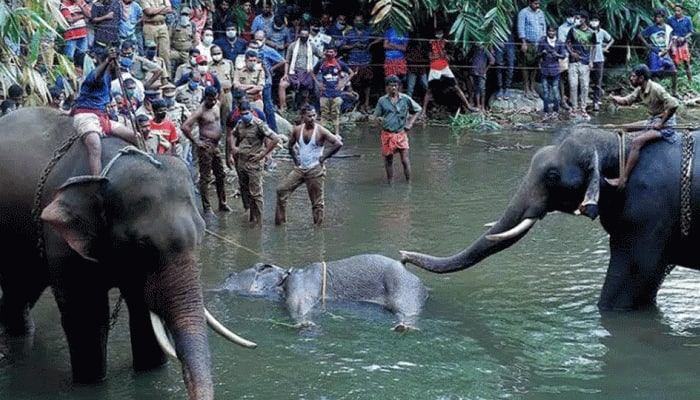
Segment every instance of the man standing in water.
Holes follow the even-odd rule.
[[[232,210],[227,204],[225,189],[225,175],[221,153],[218,146],[222,135],[220,108],[218,104],[218,92],[215,87],[209,86],[205,89],[203,102],[183,124],[181,128],[182,132],[193,144],[196,148],[200,175],[199,180],[199,189],[204,213],[211,212],[211,206],[207,194],[212,171],[214,175],[216,189],[219,201],[219,211],[228,212]],[[199,128],[199,137],[195,138],[192,134],[192,129],[196,122]]]
[[[336,153],[342,146],[342,142],[328,130],[316,122],[316,111],[312,105],[306,105],[300,110],[302,124],[295,126],[292,131],[289,139],[288,148],[295,166],[277,187],[277,203],[275,215],[275,224],[280,225],[286,222],[286,205],[290,196],[302,183],[306,184],[307,189],[312,206],[313,221],[316,226],[320,226],[324,217],[324,185],[326,172],[325,161]],[[329,146],[324,151],[324,147],[327,142]]]
[[[410,181],[411,175],[411,169],[408,151],[409,143],[407,133],[411,128],[422,110],[421,106],[410,97],[399,92],[400,80],[396,75],[390,75],[385,79],[386,89],[386,94],[379,99],[373,115],[382,118],[382,129],[381,133],[382,151],[388,184],[392,182],[393,176],[393,161],[394,153],[398,152],[402,162],[406,181]]]

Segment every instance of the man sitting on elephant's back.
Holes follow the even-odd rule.
[[[676,124],[675,113],[679,105],[679,101],[665,90],[663,86],[651,80],[651,72],[646,65],[641,64],[634,69],[630,78],[631,83],[634,88],[633,92],[626,96],[620,96],[610,95],[610,99],[616,104],[623,105],[629,105],[640,102],[647,106],[648,111],[651,116],[649,120],[641,121],[625,125],[624,129],[628,131],[645,131],[634,137],[626,164],[619,178],[613,179],[607,179],[608,183],[622,190],[632,170],[637,162],[641,148],[648,142],[662,138],[673,143],[675,135],[673,128]]]
[[[101,138],[107,135],[117,136],[134,144],[138,144],[138,138],[135,132],[126,126],[115,121],[111,121],[107,112],[107,106],[111,100],[111,86],[112,76],[117,74],[116,65],[117,54],[114,49],[107,50],[99,46],[95,46],[92,51],[98,65],[93,71],[89,73],[81,85],[79,94],[71,113],[73,117],[73,127],[81,136],[87,149],[89,167],[91,175],[101,175]]]

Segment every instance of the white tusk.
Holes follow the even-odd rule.
[[[178,360],[175,350],[170,342],[165,330],[165,327],[161,319],[158,315],[151,311],[150,313],[150,317],[153,330],[159,345],[160,345],[162,350],[169,356],[175,360]]]
[[[205,307],[204,310],[208,325],[217,333],[225,338],[230,341],[243,347],[250,348],[256,348],[257,344],[251,341],[245,339],[239,336],[232,332],[211,315],[211,314]]]
[[[485,223],[484,226],[489,228],[494,226],[499,221],[490,221],[492,222]]]
[[[521,221],[518,225],[511,229],[507,231],[499,233],[486,235],[486,239],[493,241],[499,241],[512,238],[526,231],[534,225],[538,221],[533,218],[526,218]]]

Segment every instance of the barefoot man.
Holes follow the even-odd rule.
[[[197,151],[197,160],[199,167],[199,189],[204,213],[211,212],[211,206],[207,194],[212,171],[214,175],[216,191],[219,199],[219,211],[228,212],[232,210],[227,204],[225,189],[225,176],[221,154],[218,144],[222,136],[222,129],[220,121],[220,110],[218,102],[218,91],[212,86],[208,86],[205,90],[203,102],[183,124],[181,128],[183,133],[193,144]],[[199,127],[199,137],[195,138],[192,134],[192,128],[196,122]]]
[[[633,92],[626,96],[610,96],[611,101],[619,105],[630,105],[638,102],[646,105],[651,119],[627,124],[623,128],[628,131],[643,131],[633,138],[630,152],[624,168],[619,178],[611,179],[606,179],[608,183],[619,188],[623,189],[630,174],[637,162],[642,147],[648,142],[663,138],[673,142],[675,134],[673,128],[676,124],[675,113],[679,105],[679,101],[665,90],[661,85],[651,80],[651,73],[647,65],[641,64],[635,67],[630,78],[630,82],[634,88]]]

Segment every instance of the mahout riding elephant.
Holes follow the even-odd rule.
[[[29,312],[47,286],[51,287],[61,315],[61,322],[68,342],[74,383],[93,383],[106,377],[106,349],[110,320],[109,289],[118,288],[128,311],[134,370],[147,370],[162,366],[167,360],[164,350],[181,360],[184,379],[190,399],[214,399],[207,331],[207,320],[230,339],[238,338],[215,321],[205,309],[197,261],[205,226],[196,206],[192,182],[184,163],[174,156],[152,156],[141,152],[119,139],[107,137],[103,141],[101,176],[88,176],[87,150],[72,128],[72,117],[48,108],[23,108],[0,119],[0,245],[6,261],[0,265],[0,322],[6,334],[20,336],[32,334],[35,329]],[[163,321],[173,339],[174,351],[164,340]]]
[[[599,213],[602,226],[609,235],[610,258],[607,272],[598,303],[600,310],[629,310],[653,305],[659,288],[667,272],[674,264],[700,270],[700,166],[690,162],[697,150],[698,133],[677,133],[674,142],[660,140],[646,145],[623,190],[610,186],[604,178],[619,177],[621,155],[628,154],[631,142],[629,135],[620,136],[614,132],[590,127],[577,127],[571,129],[558,144],[541,147],[533,157],[528,172],[499,220],[464,250],[449,257],[437,257],[416,252],[402,251],[402,262],[416,265],[433,272],[446,273],[469,268],[490,255],[510,247],[524,236],[537,220],[554,211],[586,215],[595,219]]]
[[[382,255],[374,254],[362,254],[334,261],[313,263],[303,268],[293,268],[285,269],[278,266],[264,263],[257,263],[250,267],[239,272],[229,274],[224,283],[222,289],[243,295],[284,299],[291,316],[299,326],[313,325],[312,318],[319,305],[326,301],[375,303],[394,313],[400,319],[393,330],[401,332],[416,329],[416,322],[428,295],[428,291],[419,278],[408,270],[398,261]]]

